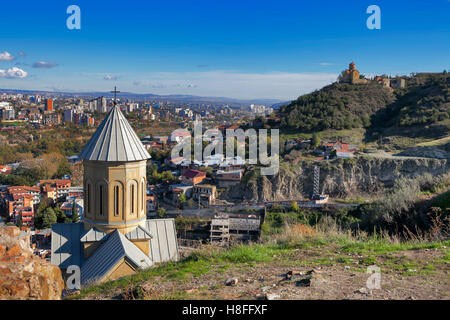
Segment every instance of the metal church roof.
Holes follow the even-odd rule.
[[[65,270],[68,266],[73,265],[81,266],[83,262],[83,247],[80,242],[80,237],[84,231],[83,223],[61,223],[52,225],[51,248],[52,252],[51,257],[51,264],[56,265]]]
[[[108,236],[109,235],[104,232],[102,232],[98,230],[96,228],[92,228],[88,230],[80,239],[81,242],[92,242],[103,241],[107,239]]]
[[[136,228],[129,232],[125,235],[127,239],[132,240],[144,240],[153,238],[149,231],[139,225]]]
[[[178,260],[178,248],[177,237],[174,219],[148,219],[146,222],[146,227],[145,229],[149,231],[152,236],[152,239],[150,239],[150,257],[153,262],[157,263],[161,262],[176,261]]]
[[[107,275],[112,268],[114,268],[121,259],[126,258],[138,268],[144,269],[152,266],[153,262],[148,256],[129,240],[120,231],[116,230],[110,234],[106,242],[103,243],[87,260],[81,268],[82,285],[89,285],[101,280]]]
[[[116,104],[108,114],[82,151],[80,155],[80,159],[100,161],[137,161],[149,159],[151,157],[126,119]]]

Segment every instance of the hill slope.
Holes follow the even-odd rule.
[[[366,84],[353,85],[338,83],[334,83],[310,94],[304,95],[280,109],[281,128],[287,131],[317,132],[329,129],[338,129],[365,128],[372,132],[376,131],[384,137],[394,135],[414,137],[418,136],[441,137],[447,134],[450,127],[450,75],[446,73],[426,73],[403,77],[406,81],[406,87],[393,92],[377,83],[372,81]]]
[[[346,129],[363,127],[367,127],[371,125],[370,117],[378,111],[384,108],[395,100],[395,96],[387,89],[375,83],[370,83],[362,85],[355,85],[336,83],[332,84],[312,93],[300,97],[288,105],[281,108],[280,113],[282,120],[282,128],[289,129],[296,129],[307,132],[314,131],[320,131],[328,129]]]

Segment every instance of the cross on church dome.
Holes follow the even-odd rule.
[[[115,161],[119,162],[130,161],[138,161],[150,159],[151,157],[130,125],[118,106],[115,104],[82,151],[80,155],[80,159],[99,161]],[[116,95],[118,92],[115,86],[114,92],[116,100]]]

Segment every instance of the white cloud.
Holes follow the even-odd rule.
[[[109,74],[108,74],[104,76],[104,80],[117,80],[117,76]]]
[[[15,59],[9,52],[5,51],[4,52],[0,52],[0,61],[10,61]]]
[[[51,68],[57,66],[57,64],[55,63],[44,61],[38,61],[34,63],[33,63],[32,67],[35,68]]]
[[[28,74],[28,73],[23,70],[16,67],[13,67],[6,70],[0,69],[0,77],[13,78],[26,78]]]

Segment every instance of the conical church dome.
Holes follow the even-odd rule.
[[[114,162],[125,161],[136,161],[147,160],[151,157],[130,125],[117,105],[113,107],[84,148],[80,155],[80,159],[99,161],[109,161]]]

